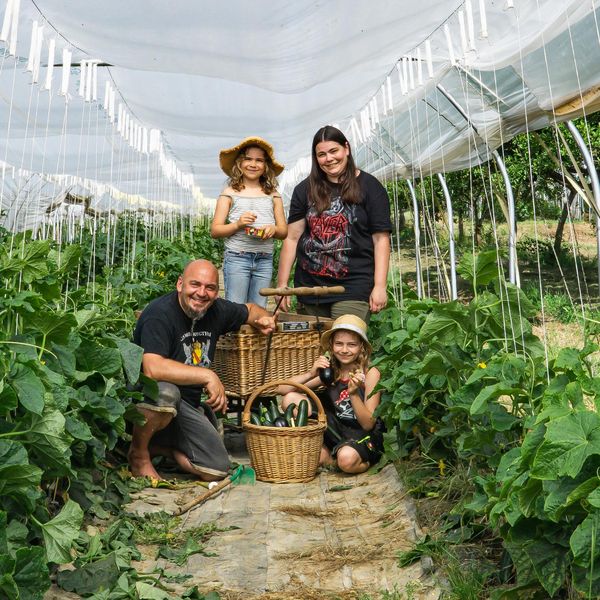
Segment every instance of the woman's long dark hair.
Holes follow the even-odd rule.
[[[313,138],[312,147],[312,165],[309,179],[308,198],[319,214],[330,207],[332,186],[326,175],[319,166],[316,155],[316,147],[320,142],[332,141],[348,148],[349,152],[346,169],[339,179],[339,184],[341,188],[340,194],[343,201],[352,204],[361,203],[361,191],[356,175],[356,167],[352,155],[350,145],[346,137],[339,129],[328,125],[318,130]]]

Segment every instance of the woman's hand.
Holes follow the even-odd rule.
[[[256,213],[249,211],[245,211],[240,217],[237,222],[238,229],[242,229],[253,224],[257,217]]]
[[[277,312],[281,311],[282,312],[288,312],[290,308],[291,304],[291,297],[289,296],[275,296],[275,301],[278,306],[278,308]]]
[[[385,308],[387,304],[387,291],[385,286],[374,286],[369,299],[369,307],[371,312],[374,313],[378,312]]]
[[[310,371],[311,378],[317,377],[319,369],[324,368],[328,368],[330,365],[330,359],[323,355],[320,355],[315,361]]]

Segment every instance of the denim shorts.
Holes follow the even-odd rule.
[[[265,308],[267,301],[267,297],[260,296],[259,289],[271,286],[273,267],[273,257],[272,253],[235,251],[226,250],[224,254],[223,271],[225,290],[225,298],[230,301],[241,303],[251,302]]]

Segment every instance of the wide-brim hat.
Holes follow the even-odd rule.
[[[271,161],[273,170],[276,176],[280,175],[285,167],[275,159],[273,146],[265,140],[259,137],[248,137],[232,148],[221,150],[219,156],[220,165],[223,171],[229,176],[231,176],[233,167],[238,154],[245,148],[254,146],[263,149],[266,154]]]
[[[372,348],[367,336],[367,324],[360,318],[351,314],[347,314],[339,317],[335,320],[331,328],[323,333],[320,340],[321,350],[324,352],[329,349],[329,342],[332,335],[337,331],[345,330],[350,331],[356,334],[364,341],[369,353]]]

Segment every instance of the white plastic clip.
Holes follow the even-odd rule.
[[[48,51],[47,66],[45,83],[43,89],[51,91],[53,74],[54,67],[55,53],[55,49],[56,41],[54,38],[50,38],[48,46]]]
[[[485,0],[479,0],[480,22],[481,28],[480,33],[481,39],[485,39],[488,37],[487,18],[485,6]]]
[[[60,94],[66,96],[68,92],[71,64],[72,56],[72,52],[66,48],[63,48],[62,55],[62,68],[61,89]]]
[[[424,42],[425,44],[426,59],[427,65],[428,75],[430,79],[434,76],[432,56],[431,43],[429,39]]]

